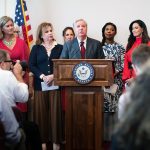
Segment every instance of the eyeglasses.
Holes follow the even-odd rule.
[[[12,64],[13,60],[6,60],[3,62],[11,62]]]
[[[15,63],[13,60],[7,60],[3,61],[0,61],[0,63],[4,62]]]

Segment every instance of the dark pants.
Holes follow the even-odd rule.
[[[27,149],[32,150],[42,150],[42,146],[40,134],[38,126],[33,122],[28,121],[24,121],[22,124],[22,129],[24,130],[26,137],[26,143]]]
[[[20,125],[20,128],[22,128],[25,134],[26,138],[25,142],[26,144],[27,150],[42,150],[42,145],[41,138],[38,125],[36,123],[29,121],[24,120],[21,112],[18,108],[14,107],[12,108],[13,110],[17,120]]]

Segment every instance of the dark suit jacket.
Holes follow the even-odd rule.
[[[41,90],[41,84],[42,80],[40,79],[40,75],[43,74],[48,75],[53,74],[53,64],[52,59],[59,59],[63,46],[59,44],[58,44],[52,49],[50,57],[48,57],[46,50],[43,45],[37,45],[33,46],[32,50],[31,51],[29,59],[29,66],[30,70],[34,75],[34,86],[35,90]]]
[[[104,55],[102,47],[100,42],[94,39],[92,39],[88,37],[87,36],[86,49],[86,54],[85,58],[88,59],[103,59],[104,57]],[[77,38],[76,38],[71,41],[67,42],[64,44],[62,52],[60,58],[65,59],[81,59],[81,54],[80,49]]]

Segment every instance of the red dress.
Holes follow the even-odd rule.
[[[142,38],[136,38],[136,40],[132,46],[129,50],[130,51],[126,52],[124,62],[123,76],[122,77],[123,81],[127,81],[126,80],[131,78],[134,77],[135,77],[135,73],[134,70],[131,65],[132,65],[132,59],[131,61],[132,57],[132,54],[133,50],[141,44]],[[148,42],[149,47],[150,46],[150,42]]]
[[[20,61],[25,60],[28,62],[29,56],[29,49],[25,42],[21,39],[20,38],[16,38],[16,43],[12,49],[11,49],[4,44],[2,40],[0,40],[0,49],[6,50],[10,55],[10,58],[15,61],[18,60],[22,60]],[[27,104],[25,103],[18,103],[17,106],[22,112],[27,112]],[[25,78],[25,82],[28,82],[28,80],[26,76]]]

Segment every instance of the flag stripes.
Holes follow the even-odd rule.
[[[33,42],[33,36],[31,30],[30,20],[29,15],[27,9],[26,3],[25,0],[17,0],[16,6],[15,17],[15,22],[20,28],[22,32],[23,36],[24,39],[30,49],[31,49]]]

